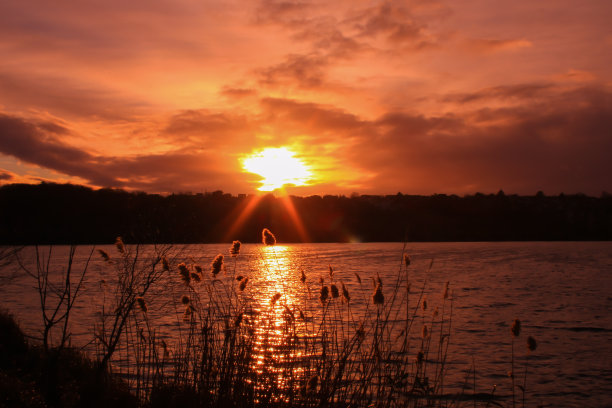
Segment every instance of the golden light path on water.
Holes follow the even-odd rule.
[[[254,333],[253,371],[264,378],[275,378],[276,384],[261,383],[257,385],[257,390],[265,394],[271,389],[277,390],[274,395],[274,400],[287,402],[284,392],[293,382],[303,377],[303,366],[294,363],[305,357],[304,351],[299,351],[296,346],[298,322],[297,316],[304,300],[302,296],[295,291],[296,273],[291,266],[296,264],[287,245],[264,246],[254,264],[259,282],[257,295],[260,300],[252,325]]]

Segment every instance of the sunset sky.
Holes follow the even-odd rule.
[[[612,2],[608,0],[522,0],[495,2],[489,0],[323,1],[89,0],[85,1],[3,0],[0,4],[0,183],[53,181],[163,193],[223,190],[232,194],[257,192],[262,178],[243,169],[245,158],[266,148],[287,148],[308,170],[308,185],[286,188],[290,194],[460,194],[497,192],[535,194],[539,189],[549,194],[582,192],[593,196],[612,189]]]

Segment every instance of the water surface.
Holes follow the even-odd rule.
[[[409,254],[411,259],[407,277],[411,284],[411,300],[416,303],[422,289],[430,311],[444,304],[442,296],[446,282],[450,282],[453,307],[451,345],[449,351],[449,385],[463,386],[465,375],[474,363],[476,368],[476,392],[489,392],[497,385],[496,395],[507,397],[511,391],[509,378],[512,338],[510,327],[514,319],[521,319],[523,331],[515,341],[515,375],[523,381],[527,336],[534,336],[539,348],[529,356],[528,395],[531,405],[580,407],[585,406],[610,406],[612,402],[612,321],[612,242],[537,242],[533,243],[417,243],[404,245],[400,243],[316,244],[281,245],[266,248],[261,245],[244,245],[238,258],[226,258],[225,271],[218,277],[229,287],[237,282],[231,278],[239,273],[250,277],[248,295],[263,309],[269,306],[271,297],[278,292],[284,304],[301,308],[316,316],[319,277],[329,278],[329,266],[333,268],[335,281],[344,283],[351,294],[351,306],[356,314],[371,313],[372,277],[379,276],[387,292],[400,273],[404,279],[403,253]],[[72,326],[73,344],[85,344],[90,341],[101,306],[109,295],[107,287],[112,278],[110,267],[95,254],[86,274],[84,289],[75,307]],[[1,304],[16,315],[28,333],[33,336],[39,335],[40,309],[32,278],[19,276],[5,285],[0,295]],[[169,329],[165,334],[170,339],[181,313],[179,300],[184,291],[178,276],[171,276],[152,289],[149,300],[151,317]],[[228,244],[175,247],[176,259],[203,265],[206,274],[213,259],[218,253],[227,254]],[[52,270],[58,273],[66,268],[67,247],[56,247],[52,255]],[[77,252],[79,266],[88,257],[90,248],[81,246]],[[22,254],[23,259],[32,266],[34,248],[26,248]],[[300,282],[301,270],[307,275],[307,286]],[[116,248],[109,246],[102,248],[112,254]],[[2,271],[6,277],[10,268]],[[356,274],[363,280],[359,284]]]

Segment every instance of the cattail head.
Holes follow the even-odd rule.
[[[529,336],[527,339],[527,347],[529,351],[535,351],[537,347],[537,343],[535,339],[533,337]]]
[[[304,283],[304,281],[305,283],[307,278],[305,273],[304,270],[301,270],[301,274],[300,281]]]
[[[197,283],[201,281],[202,279],[202,275],[200,273],[196,272],[191,272],[190,276],[191,280],[192,280]]]
[[[201,275],[203,274],[203,268],[199,265],[195,264],[197,265],[194,265],[194,268],[197,273]]]
[[[443,299],[447,299],[449,294],[449,281],[447,281],[445,285],[445,291],[444,289]]]
[[[110,257],[107,252],[101,249],[98,249],[99,254],[100,254],[104,261],[108,262],[110,261]]]
[[[135,299],[138,304],[138,305],[142,311],[146,313],[148,309],[147,305],[144,298],[142,297],[136,297]]]
[[[427,299],[423,299],[422,304],[422,310],[425,311],[426,311],[428,306]]]
[[[239,327],[243,319],[243,313],[241,312],[236,318],[234,322],[234,326],[237,327]]]
[[[163,270],[168,271],[170,270],[170,266],[168,261],[166,257],[164,255],[161,259],[163,268]]]
[[[211,264],[211,272],[214,278],[220,272],[223,267],[223,261],[224,257],[222,254],[218,254],[214,259]]]
[[[304,322],[306,320],[305,315],[302,310],[299,310],[299,314],[300,320],[301,318]]]
[[[262,231],[262,241],[264,245],[271,246],[276,244],[276,239],[272,232],[269,229],[265,228]]]
[[[191,280],[190,272],[188,268],[185,263],[180,263],[178,266],[179,274],[184,282],[185,284],[189,284]]]
[[[123,242],[121,237],[117,237],[115,243],[115,245],[119,253],[123,254],[125,253],[125,246]]]
[[[339,296],[339,291],[336,285],[335,284],[331,284],[330,286],[331,290],[331,294],[332,298],[338,298]]]
[[[372,296],[373,302],[375,304],[382,305],[384,302],[384,296],[382,292],[382,288],[381,285],[377,285],[375,290]]]
[[[521,327],[521,323],[519,319],[515,319],[511,328],[511,331],[514,337],[518,337],[520,335]]]
[[[224,335],[225,339],[229,339],[234,333],[234,332],[231,327],[226,327],[224,330]]]
[[[419,351],[417,354],[416,359],[417,364],[421,364],[423,362],[424,358],[424,353],[423,351]]]
[[[364,324],[362,323],[356,331],[356,334],[357,338],[362,339],[365,337],[365,333]]]
[[[422,338],[425,339],[428,337],[428,329],[427,325],[424,325],[422,329]]]
[[[248,283],[249,279],[249,277],[246,277],[240,281],[239,289],[240,291],[244,291]]]
[[[355,272],[355,276],[359,284],[361,285],[362,282],[359,274]]]
[[[190,303],[190,297],[186,295],[183,295],[181,298],[181,303],[184,305],[189,305]]]
[[[437,306],[434,310],[433,315],[434,319],[436,317],[438,317],[439,313],[438,307]]]
[[[231,247],[229,251],[231,256],[235,257],[236,256],[239,254],[241,245],[241,242],[237,240],[234,240]]]
[[[280,293],[276,293],[275,296],[274,294],[271,300],[271,304],[273,304],[273,305],[279,300],[282,295]]]
[[[347,303],[350,302],[350,295],[348,290],[345,286],[344,283],[341,283],[342,293],[343,298],[345,299]]]
[[[324,277],[322,276],[320,276],[319,279],[321,285],[324,285],[325,281]]]
[[[244,277],[243,275],[238,275],[234,278],[238,281],[240,281],[245,278]]]
[[[321,287],[319,299],[323,305],[327,300],[329,296],[329,289],[327,286],[324,285]]]
[[[334,271],[331,265],[329,265],[329,275],[332,280],[333,278]]]
[[[407,267],[411,264],[411,260],[408,254],[404,254],[404,262],[406,267]]]
[[[319,378],[318,375],[312,375],[314,376],[310,377],[306,385],[306,391],[308,392],[312,392],[316,390],[318,383]]]

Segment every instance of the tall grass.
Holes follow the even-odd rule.
[[[141,406],[160,407],[232,407],[279,406],[313,407],[320,406],[356,407],[437,407],[460,406],[466,402],[499,405],[490,395],[469,395],[466,390],[449,389],[446,383],[449,347],[453,330],[453,288],[447,281],[443,292],[425,297],[427,280],[418,288],[411,288],[412,263],[407,253],[398,258],[398,272],[392,281],[383,281],[378,275],[365,278],[356,273],[350,286],[346,276],[341,279],[330,264],[328,272],[319,276],[302,270],[264,302],[256,292],[261,274],[238,270],[236,261],[240,256],[240,242],[234,241],[226,256],[218,254],[208,268],[168,246],[156,247],[145,256],[139,246],[127,246],[119,238],[111,254],[101,250],[99,254],[113,277],[106,282],[94,338],[96,367],[100,376],[119,377],[126,381]],[[168,319],[155,318],[151,308],[168,304],[173,312],[172,335],[168,337]],[[273,248],[264,273],[285,274]],[[263,230],[262,243],[273,247],[276,241],[270,230]],[[297,301],[290,295],[296,282],[306,296]],[[150,289],[161,282],[167,288],[162,299]],[[68,301],[61,290],[57,291],[61,305]],[[524,407],[527,370],[525,366],[523,401]],[[512,372],[512,403],[514,407],[514,376]],[[536,350],[533,338],[528,344],[530,351]],[[475,366],[466,374],[466,384],[470,373],[475,377]],[[514,339],[511,366],[514,372]],[[79,288],[87,268],[79,276]],[[62,347],[68,333],[61,336]],[[520,334],[513,328],[513,339]]]
[[[132,302],[134,306],[114,318],[125,322],[122,338],[126,358],[121,362],[122,372],[140,398],[154,406],[167,404],[179,397],[200,406],[444,406],[452,403],[454,396],[445,393],[444,382],[448,349],[452,330],[452,292],[447,285],[437,299],[424,300],[425,285],[411,293],[409,258],[399,258],[397,279],[384,283],[379,276],[372,276],[372,287],[356,275],[360,287],[356,293],[350,293],[345,283],[337,277],[331,265],[326,276],[312,277],[302,271],[299,277],[304,292],[310,295],[300,303],[294,303],[282,289],[265,302],[256,299],[250,289],[257,283],[257,274],[249,275],[226,265],[220,253],[211,264],[210,272],[193,262],[168,262],[163,270],[180,278],[183,283],[181,301],[175,304],[177,319],[174,341],[169,342],[158,337],[160,331],[146,309],[146,295]],[[112,344],[98,335],[103,356],[112,355]],[[132,265],[124,249],[118,251],[119,262],[109,259],[115,265]],[[274,245],[274,236],[266,229],[262,235],[264,244]],[[358,298],[366,308],[357,313],[352,306]],[[119,300],[125,298],[126,286],[122,282],[118,291]],[[230,249],[230,256],[240,256],[235,242]],[[238,279],[218,279],[222,273],[235,275]],[[270,262],[270,273],[277,273],[278,263]]]

